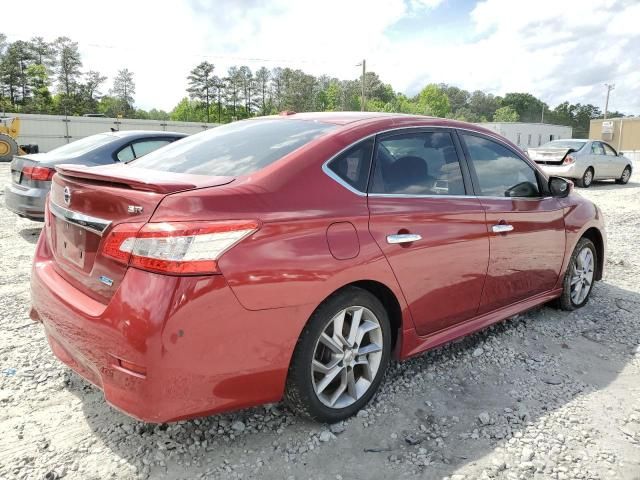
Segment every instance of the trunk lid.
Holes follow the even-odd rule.
[[[29,154],[31,155],[14,156],[14,157],[10,165],[11,175],[11,179],[14,184],[22,185],[26,187],[43,187],[45,182],[33,180],[26,177],[23,173],[25,167],[31,167],[36,166],[40,163],[39,154]],[[45,184],[49,184],[48,180]]]
[[[545,148],[529,149],[528,152],[530,158],[538,164],[547,165],[561,165],[567,154],[575,151],[575,149],[562,147],[564,148]]]
[[[180,174],[147,170],[124,165],[117,165],[101,167],[87,167],[76,165],[64,165],[56,167],[58,174],[54,176],[45,221],[45,231],[57,272],[76,288],[96,300],[107,303],[117,289],[128,267],[100,254],[104,241],[115,226],[122,223],[136,223],[142,227],[151,217],[157,206],[166,195],[191,189],[224,185],[234,181],[232,177],[213,177]]]

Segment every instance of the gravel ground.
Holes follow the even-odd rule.
[[[604,182],[580,193],[600,204],[608,223],[609,250],[604,281],[597,284],[587,307],[569,314],[546,307],[526,313],[480,333],[407,362],[393,364],[379,394],[366,410],[347,422],[329,426],[298,419],[281,404],[169,425],[148,425],[129,418],[107,406],[100,392],[64,367],[51,354],[40,326],[28,320],[29,271],[40,224],[19,218],[0,207],[0,239],[3,252],[0,281],[0,478],[56,479],[219,478],[283,478],[308,479],[396,478],[501,479],[545,478],[558,479],[640,479],[640,266],[638,243],[640,235],[640,183],[619,186]],[[9,179],[9,166],[0,164],[0,193]]]

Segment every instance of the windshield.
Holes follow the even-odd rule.
[[[580,150],[586,143],[586,141],[568,140],[554,140],[543,145],[539,148],[570,148],[576,151]]]
[[[98,134],[89,136],[54,149],[49,152],[50,154],[54,154],[59,157],[76,157],[84,154],[96,148],[106,144],[116,139],[116,137],[110,134]]]
[[[287,119],[267,118],[265,119],[239,121],[205,131],[175,142],[130,163],[137,167],[180,173],[225,176],[236,176],[250,174],[263,168],[336,127],[335,125],[313,121]]]

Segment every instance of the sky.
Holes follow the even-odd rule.
[[[30,12],[24,20],[3,24],[0,29],[12,41],[41,35],[48,40],[64,35],[79,43],[84,71],[97,70],[112,78],[120,68],[130,68],[136,77],[136,107],[171,110],[185,94],[190,69],[205,59],[216,66],[215,73],[222,76],[231,65],[299,68],[314,75],[327,74],[345,80],[359,77],[361,59],[366,59],[367,69],[377,72],[382,80],[405,94],[414,95],[429,82],[444,83],[500,95],[510,92],[532,93],[553,107],[563,101],[589,103],[604,108],[605,83],[615,83],[608,108],[640,116],[640,0],[322,0],[183,0],[161,1],[134,0],[101,2],[74,0],[20,0],[21,12]]]

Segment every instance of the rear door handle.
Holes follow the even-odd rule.
[[[492,226],[492,232],[497,233],[503,233],[510,232],[514,230],[513,226],[509,224],[498,224]]]
[[[387,243],[392,244],[398,244],[409,243],[417,241],[422,239],[421,235],[417,234],[394,234],[387,236]]]

